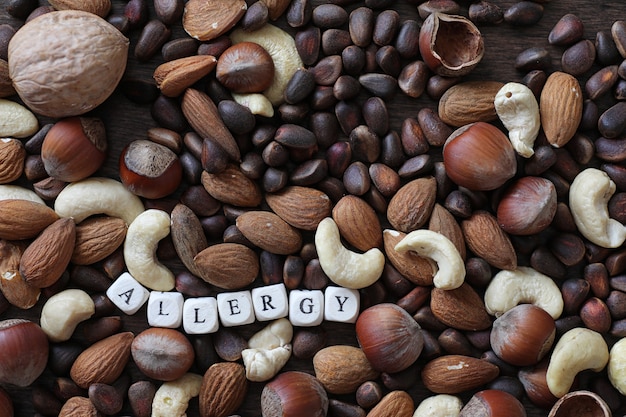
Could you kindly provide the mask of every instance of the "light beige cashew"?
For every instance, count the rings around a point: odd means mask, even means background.
[[[407,234],[394,248],[398,252],[414,251],[420,256],[431,259],[437,264],[437,271],[432,279],[435,287],[446,290],[456,289],[462,285],[464,281],[466,272],[464,262],[455,245],[445,236],[437,232],[425,229],[418,229]]]
[[[173,273],[158,261],[156,254],[159,241],[170,234],[170,215],[164,211],[156,209],[148,209],[137,216],[128,228],[124,245],[124,259],[129,273],[139,282],[146,287],[156,291],[168,291],[173,289],[175,285],[175,278]]]
[[[69,184],[60,192],[55,201],[54,209],[60,217],[72,217],[77,224],[91,215],[100,214],[106,214],[110,216],[122,218],[129,225],[144,210],[144,206],[139,197],[127,190],[121,182],[109,178],[97,177],[91,177],[80,181]]]
[[[463,403],[461,399],[455,396],[447,394],[438,394],[425,399],[419,404],[412,417],[458,417],[463,406]]]
[[[563,310],[563,299],[559,288],[551,278],[529,267],[519,267],[515,270],[502,270],[493,277],[486,290],[484,296],[485,307],[488,313],[497,317],[519,304],[524,303],[530,303],[542,308],[546,311],[555,319],[559,318]]]
[[[292,349],[291,342],[293,335],[293,328],[290,322],[284,317],[273,322],[252,336],[248,342],[248,348],[242,351],[242,357],[246,372],[246,378],[251,381],[258,382],[266,381],[272,378],[280,371],[290,358]]]
[[[247,41],[256,43],[263,47],[270,55],[274,63],[275,70],[274,79],[269,88],[261,94],[265,95],[274,106],[280,105],[284,100],[284,91],[289,81],[298,68],[303,67],[303,63],[296,48],[294,38],[288,33],[274,25],[270,24],[266,24],[258,30],[252,31],[245,31],[242,29],[236,29],[230,34],[230,38],[233,44]]]
[[[187,373],[176,380],[163,383],[156,392],[152,402],[152,417],[186,417],[186,411],[190,400],[199,395],[203,377],[200,375],[192,373]]]
[[[31,190],[21,186],[10,184],[2,184],[0,187],[0,200],[13,200],[15,199],[26,200],[43,204],[45,204],[44,200],[39,197],[35,192]]]
[[[551,355],[546,374],[546,382],[551,393],[555,396],[560,398],[568,392],[577,374],[584,370],[591,370],[595,372],[601,371],[607,364],[609,360],[609,352],[607,344],[601,334],[586,328],[574,328],[564,333],[557,342]]]
[[[539,107],[534,94],[528,87],[523,84],[514,82],[509,82],[502,87],[498,92],[495,97],[494,103],[496,112],[505,127],[508,131],[509,139],[514,148],[519,155],[528,158],[534,154],[533,146],[540,129],[540,116]]]
[[[577,175],[570,186],[569,197],[570,209],[576,225],[581,234],[591,242],[605,248],[615,248],[621,246],[626,239],[626,227],[618,221],[609,217],[607,204],[616,189],[616,185],[605,172],[595,168],[587,168]]]
[[[266,96],[262,94],[258,93],[231,93],[233,100],[239,104],[244,106],[248,108],[252,114],[258,115],[270,118],[274,116],[274,109],[272,104]]]
[[[319,222],[315,235],[315,244],[320,265],[329,279],[338,285],[351,289],[360,289],[371,285],[378,280],[382,273],[385,262],[385,257],[379,249],[373,248],[362,254],[351,251],[343,246],[338,227],[332,218],[328,217]]]
[[[41,328],[52,342],[60,342],[69,340],[78,324],[90,318],[95,312],[95,306],[93,300],[85,291],[78,289],[67,289],[50,297],[44,305],[41,312],[40,323]]]
[[[622,338],[614,344],[609,353],[609,360],[607,368],[608,373],[608,377],[611,383],[622,395],[626,395],[626,338]]]

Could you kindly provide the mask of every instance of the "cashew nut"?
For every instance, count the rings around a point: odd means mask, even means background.
[[[44,200],[39,197],[35,192],[29,189],[25,188],[21,186],[9,184],[2,184],[0,187],[0,200],[12,200],[17,199],[22,200],[26,200],[43,204],[45,204]]]
[[[152,417],[186,417],[186,411],[191,398],[198,396],[200,392],[203,376],[193,373],[187,373],[176,380],[163,383],[156,392],[152,402]]]
[[[242,351],[242,357],[246,371],[246,378],[251,381],[260,382],[266,381],[274,377],[288,361],[291,355],[291,341],[293,334],[293,328],[290,322],[284,317],[273,322],[252,336],[248,342],[248,348]]]
[[[622,395],[626,395],[626,338],[622,338],[614,344],[610,351],[608,365],[607,369],[608,373],[608,377],[611,383]]]
[[[93,300],[85,291],[78,289],[67,289],[50,297],[44,305],[41,312],[40,325],[42,329],[52,342],[60,342],[69,340],[78,324],[90,318],[95,312],[95,306]]]
[[[432,279],[435,287],[447,290],[458,288],[463,284],[466,272],[463,260],[455,245],[445,236],[437,232],[424,229],[418,229],[407,234],[394,248],[397,252],[415,251],[419,255],[431,259],[437,263],[437,271]]]
[[[497,273],[492,279],[485,292],[484,299],[486,309],[488,313],[497,317],[519,304],[524,303],[530,303],[542,308],[546,311],[555,319],[559,318],[563,310],[563,301],[561,293],[555,282],[549,277],[529,267],[519,267],[515,270],[503,270]]]
[[[122,183],[109,178],[92,177],[69,184],[60,192],[55,201],[55,210],[60,217],[73,217],[77,224],[91,215],[100,214],[106,214],[110,216],[122,218],[128,224],[132,223],[135,218],[144,210],[143,204],[139,198],[124,187]]]
[[[455,396],[447,394],[438,394],[424,399],[418,406],[413,415],[413,417],[458,417],[463,406],[463,403],[461,399]]]
[[[128,228],[124,245],[124,259],[129,273],[141,284],[155,291],[168,291],[174,288],[175,284],[174,274],[157,260],[156,253],[158,242],[170,233],[170,216],[165,211],[154,209],[148,209],[137,216]]]
[[[256,43],[260,45],[269,53],[273,60],[275,69],[274,80],[268,89],[263,92],[263,93],[275,107],[279,105],[284,101],[284,91],[289,81],[298,68],[303,67],[303,63],[296,48],[294,39],[291,35],[276,26],[267,24],[257,30],[253,31],[245,31],[242,29],[237,29],[231,33],[230,38],[233,44],[247,41]]]
[[[270,118],[274,116],[274,109],[272,104],[267,97],[262,94],[258,93],[231,93],[233,100],[238,103],[248,108],[252,114],[258,115]]]
[[[494,103],[496,112],[506,129],[508,130],[511,143],[518,154],[527,158],[531,157],[534,153],[533,146],[539,132],[540,126],[540,115],[538,103],[532,91],[526,86],[520,83],[511,82],[504,85],[498,92],[495,97]]]
[[[381,275],[385,264],[385,257],[379,249],[373,248],[364,253],[360,254],[349,250],[342,245],[339,229],[332,218],[328,217],[319,222],[315,235],[315,244],[320,265],[330,280],[339,285],[351,289],[360,289],[375,283]]]
[[[574,328],[563,334],[557,343],[551,356],[546,373],[546,381],[549,389],[552,394],[557,397],[561,397],[568,392],[577,374],[584,370],[591,370],[595,372],[601,371],[607,364],[609,360],[609,352],[607,344],[601,334],[586,328]]]
[[[626,239],[626,227],[616,220],[609,218],[607,203],[616,190],[616,185],[605,172],[595,168],[587,168],[578,174],[570,185],[569,196],[570,209],[577,227],[583,236],[593,243],[606,248],[615,248],[621,246]]]

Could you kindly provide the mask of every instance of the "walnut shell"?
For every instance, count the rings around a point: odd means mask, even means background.
[[[21,27],[11,39],[8,49],[9,75],[19,96],[29,108],[40,115],[57,118],[84,114],[104,102],[116,88],[126,68],[129,40],[113,26],[103,19],[91,13],[74,10],[63,10],[44,14]]]

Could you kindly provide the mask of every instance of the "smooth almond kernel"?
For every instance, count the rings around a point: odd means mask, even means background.
[[[410,281],[417,285],[424,286],[428,286],[433,285],[433,280],[436,269],[434,262],[427,258],[418,255],[414,251],[399,252],[395,250],[395,247],[407,234],[393,230],[385,230],[383,233],[384,251],[392,265],[397,269],[400,274]]]
[[[448,89],[440,99],[438,111],[440,117],[445,123],[457,127],[480,121],[489,122],[497,119],[494,102],[497,92],[503,87],[503,83],[495,81],[469,81],[452,86]]]
[[[124,219],[106,216],[100,217],[88,218],[76,226],[76,240],[71,260],[75,265],[88,265],[93,264],[102,260],[114,252],[123,242],[125,238],[127,229],[126,223]]]
[[[202,78],[210,73],[215,67],[217,62],[216,58],[210,55],[197,55],[186,57],[163,63],[156,68],[153,75],[157,85],[163,95],[170,97],[176,97],[182,94],[186,88],[190,87]]]
[[[24,169],[24,164],[26,156],[26,152],[23,144],[20,140],[9,138],[2,138],[0,141],[0,184],[7,184],[19,179]]]
[[[239,408],[245,398],[248,388],[248,382],[245,376],[245,369],[242,364],[231,362],[221,362],[210,366],[204,374],[199,396],[199,401],[200,413],[202,417],[224,417],[230,415]]]
[[[185,5],[182,23],[184,29],[191,37],[201,41],[209,41],[218,37],[232,28],[243,16],[247,9],[247,3],[243,0],[217,0],[208,2],[205,0],[189,0]]]
[[[576,78],[569,74],[558,71],[551,74],[546,81],[540,96],[540,115],[542,128],[549,143],[553,146],[559,148],[564,146],[575,134],[582,117],[583,103],[583,95],[581,87]]]
[[[266,201],[272,210],[285,221],[296,228],[311,231],[316,229],[319,222],[331,214],[331,202],[329,197],[323,192],[313,188],[298,186],[289,186],[276,193],[270,193],[265,196]]]
[[[478,210],[473,213],[469,218],[462,221],[461,226],[468,248],[478,256],[483,258],[491,265],[499,269],[512,270],[516,269],[517,265],[517,256],[510,240],[508,236],[500,227],[495,216],[486,211]]]
[[[236,222],[236,226],[244,236],[253,244],[261,249],[275,254],[286,255],[297,252],[302,247],[302,237],[299,231],[284,221],[277,215],[268,211],[249,211],[237,217]]]
[[[460,330],[468,330],[473,331],[486,329],[490,327],[491,321],[482,299],[469,284],[463,283],[460,287],[453,290],[444,290],[437,288],[433,288],[431,292],[431,299],[430,304],[433,315],[440,321],[450,327]]]
[[[0,238],[10,240],[19,240],[33,238],[52,223],[60,218],[53,209],[43,204],[27,200],[0,200]]]
[[[370,417],[411,417],[415,408],[414,400],[406,391],[396,390],[390,392],[383,397],[369,412],[366,416]]]
[[[497,377],[499,373],[499,368],[495,365],[487,361],[468,356],[458,355],[446,355],[432,360],[425,365],[421,374],[425,387],[436,394],[455,394],[474,389],[479,387],[491,381]]]
[[[223,243],[210,246],[200,252],[195,256],[194,261],[197,270],[202,274],[199,276],[207,282],[220,288],[231,290],[235,290],[243,288],[252,283],[256,278],[260,269],[259,259],[256,253],[251,249],[241,244],[233,243]]]
[[[23,252],[26,247],[26,242],[13,242],[4,240],[0,240],[0,290],[10,304],[22,309],[28,309],[34,306],[38,300],[40,295],[40,289],[27,284],[19,272],[19,265]]]
[[[257,206],[261,203],[262,197],[261,192],[257,184],[242,173],[238,166],[234,165],[229,165],[226,169],[218,173],[214,174],[203,171],[201,177],[202,184],[208,193],[214,198],[225,204],[230,204],[241,207],[253,207]]]
[[[375,379],[379,376],[379,372],[372,368],[363,351],[359,348],[346,345],[333,345],[325,348],[317,352],[313,358],[313,364],[316,378],[319,380],[327,391],[333,394],[348,394],[355,393],[358,387],[364,382]]]
[[[352,245],[356,248],[364,252],[372,248],[380,248],[382,245],[382,229],[378,218],[373,208],[361,198],[351,195],[347,195],[339,200],[333,209],[332,216],[340,231],[341,236]]]
[[[436,181],[434,177],[417,178],[400,188],[390,201],[387,210],[387,217],[391,225],[397,230],[406,233],[408,233],[421,227],[428,221],[434,206],[436,197],[437,187]]]

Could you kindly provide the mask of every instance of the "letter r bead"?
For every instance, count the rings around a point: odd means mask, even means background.
[[[273,320],[285,317],[288,315],[288,301],[286,289],[283,283],[259,287],[252,289],[252,300],[257,321],[266,321]]]

